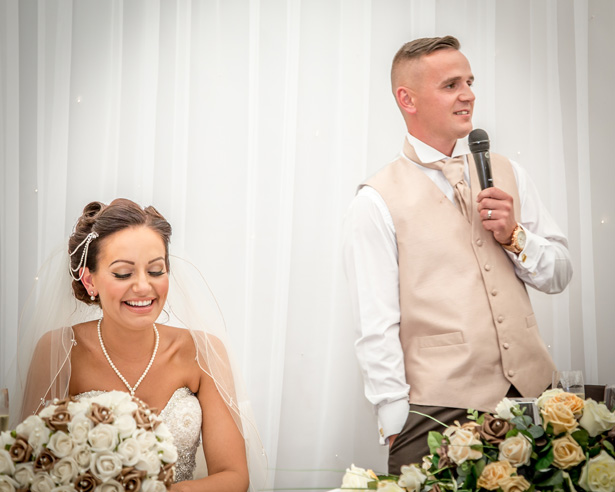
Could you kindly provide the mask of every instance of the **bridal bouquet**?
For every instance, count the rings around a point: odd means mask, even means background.
[[[168,428],[144,403],[124,392],[113,391],[89,398],[57,400],[36,415],[30,416],[13,430],[0,433],[0,492],[8,491],[61,492],[65,491],[144,492],[166,491],[173,482],[177,452]]]
[[[539,413],[538,423],[517,404],[505,398],[497,407],[495,414],[467,411],[470,422],[449,426],[442,433],[430,432],[428,442],[431,454],[423,458],[423,462],[401,467],[401,476],[377,476],[371,471],[352,466],[344,476],[342,489],[375,489],[393,492],[443,492],[447,491],[468,492],[484,491],[517,492],[615,492],[615,412],[611,412],[606,406],[591,399],[584,400],[573,394],[554,389],[544,392],[536,403]]]

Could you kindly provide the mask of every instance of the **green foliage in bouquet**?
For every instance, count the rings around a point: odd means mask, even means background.
[[[38,414],[27,418],[13,430],[0,433],[0,492],[58,492],[71,491],[88,492],[93,491],[118,492],[165,492],[173,482],[177,452],[172,436],[160,418],[141,401],[124,392],[112,391],[89,398],[55,401]]]
[[[371,471],[353,467],[347,470],[341,489],[375,489],[396,492],[475,492],[480,491],[515,492],[615,492],[615,412],[610,412],[606,406],[591,399],[584,400],[575,395],[558,390],[547,390],[537,401],[540,417],[537,423],[515,403],[505,398],[497,407],[495,414],[478,412],[472,409],[468,411],[469,423],[450,425],[443,433],[431,432],[428,438],[430,455],[423,458],[423,462],[402,467],[400,476],[377,476]]]

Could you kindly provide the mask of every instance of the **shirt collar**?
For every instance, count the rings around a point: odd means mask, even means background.
[[[420,140],[409,133],[407,133],[406,137],[408,141],[414,148],[418,158],[423,162],[436,162],[436,161],[449,158],[449,157]],[[456,144],[453,150],[452,157],[456,156],[470,154],[467,138],[466,136],[465,138],[457,140]]]

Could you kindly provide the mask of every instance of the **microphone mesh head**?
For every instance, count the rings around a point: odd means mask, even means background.
[[[486,131],[479,129],[474,129],[469,133],[468,141],[471,152],[481,152],[488,151],[490,145],[489,138]]]

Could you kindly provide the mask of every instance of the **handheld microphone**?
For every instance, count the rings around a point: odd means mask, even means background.
[[[491,167],[489,149],[490,144],[488,135],[483,129],[475,129],[470,132],[468,141],[476,166],[480,184],[483,191],[486,188],[493,187],[493,181],[491,173]]]

